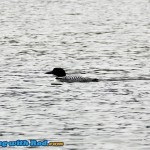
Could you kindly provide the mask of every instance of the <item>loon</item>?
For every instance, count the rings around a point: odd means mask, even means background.
[[[75,82],[96,82],[100,81],[96,78],[91,78],[79,76],[70,76],[66,75],[66,73],[64,69],[60,68],[54,68],[53,70],[45,73],[46,74],[51,74],[55,75],[57,80],[61,82],[70,82],[68,83]]]

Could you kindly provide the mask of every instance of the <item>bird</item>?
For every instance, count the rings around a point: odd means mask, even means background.
[[[57,80],[61,82],[66,82],[70,83],[75,82],[96,82],[100,81],[96,78],[92,78],[79,76],[73,75],[66,75],[66,71],[62,68],[55,68],[51,71],[49,71],[44,74],[52,74],[56,76],[56,80]]]

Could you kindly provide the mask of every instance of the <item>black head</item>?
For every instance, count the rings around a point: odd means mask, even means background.
[[[46,72],[46,74],[52,74],[58,77],[62,77],[67,75],[66,74],[65,71],[61,68],[55,68],[51,71],[50,72]]]

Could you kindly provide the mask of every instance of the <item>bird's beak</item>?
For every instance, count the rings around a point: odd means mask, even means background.
[[[53,74],[53,72],[51,71],[47,72],[44,74]]]

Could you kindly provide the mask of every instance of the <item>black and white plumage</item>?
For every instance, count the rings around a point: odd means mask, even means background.
[[[63,82],[70,82],[68,83],[75,82],[98,82],[98,79],[94,78],[85,77],[72,75],[68,76],[70,75],[66,75],[66,73],[64,69],[60,68],[54,68],[52,71],[48,72],[45,73],[47,74],[51,74],[55,75],[57,80]]]

